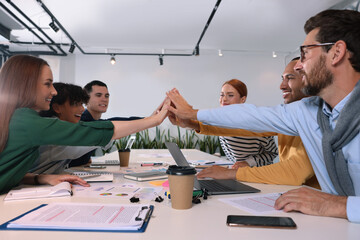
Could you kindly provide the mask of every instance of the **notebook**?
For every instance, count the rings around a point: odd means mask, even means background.
[[[53,186],[32,187],[26,188],[16,189],[12,190],[8,193],[4,199],[4,201],[19,200],[27,199],[48,198],[56,197],[71,196],[72,194],[71,186],[69,182],[63,182]]]
[[[205,189],[209,195],[223,195],[228,194],[251,193],[255,193],[260,192],[260,190],[239,182],[235,180],[227,180],[229,179],[223,180],[198,180],[195,176],[194,188],[200,190]],[[166,142],[165,144],[175,161],[178,166],[190,166],[188,162],[185,157],[176,143]]]
[[[114,173],[104,172],[97,172],[75,171],[67,171],[71,173],[69,174],[75,175],[83,179],[88,182],[112,182],[114,177],[113,174]]]

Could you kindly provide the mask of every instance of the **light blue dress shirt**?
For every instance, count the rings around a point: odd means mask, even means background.
[[[331,181],[327,171],[323,157],[322,142],[322,134],[319,126],[317,122],[317,114],[319,103],[319,97],[309,97],[290,104],[284,104],[273,107],[258,107],[248,104],[235,104],[215,109],[203,110],[199,110],[197,114],[198,120],[206,124],[231,128],[236,128],[250,130],[256,132],[276,132],[287,135],[300,136],[307,152],[317,178],[321,187],[324,192],[338,195]],[[356,196],[350,196],[347,200],[347,214],[349,221],[353,222],[360,223],[360,133],[355,138],[346,145],[342,150],[347,161],[350,176],[353,182],[355,192]],[[351,93],[339,103],[335,107],[332,111],[325,103],[322,110],[329,116],[330,124],[334,128],[337,120],[342,109],[350,97]]]

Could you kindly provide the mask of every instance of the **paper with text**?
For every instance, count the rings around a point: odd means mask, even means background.
[[[127,205],[113,204],[91,203],[51,203],[47,205],[29,213],[19,219],[12,222],[8,225],[8,228],[37,228],[39,227],[51,229],[73,229],[114,230],[135,230],[140,228],[144,222],[150,207],[149,205]]]
[[[90,187],[85,187],[77,185],[73,187],[74,196],[79,197],[84,197],[89,198],[87,197],[104,198],[116,198],[120,200],[123,199],[129,199],[135,195],[141,199],[139,200],[151,200],[155,198],[162,191],[163,187],[140,187],[135,184],[127,183],[92,183]]]
[[[276,199],[282,194],[280,193],[273,193],[269,194],[257,194],[250,197],[249,196],[230,198],[226,198],[218,199],[221,201],[235,207],[240,208],[240,209],[257,215],[267,213],[275,212],[279,211],[274,208],[274,206]]]
[[[29,187],[25,187],[20,189],[12,190],[8,193],[4,199],[4,201],[19,200],[28,199],[47,198],[58,197],[71,196],[72,192],[70,183],[68,182],[62,182],[54,186]]]

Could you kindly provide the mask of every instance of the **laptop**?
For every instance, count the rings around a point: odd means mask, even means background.
[[[221,179],[203,180],[198,180],[195,176],[194,188],[198,190],[206,189],[209,195],[219,195],[232,194],[251,193],[255,193],[260,192],[260,190],[239,182],[235,180],[230,180],[226,179],[222,180]],[[185,157],[176,143],[166,142],[165,144],[175,161],[178,166],[190,166],[188,162]]]

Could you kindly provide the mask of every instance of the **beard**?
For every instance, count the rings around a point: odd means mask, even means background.
[[[309,74],[306,74],[304,70],[300,70],[300,74],[304,75],[307,80],[307,84],[303,87],[302,91],[305,95],[312,96],[318,96],[321,90],[325,88],[333,83],[333,74],[327,69],[325,64],[326,58],[322,54],[319,59],[317,63],[315,65],[312,70],[310,70]]]

